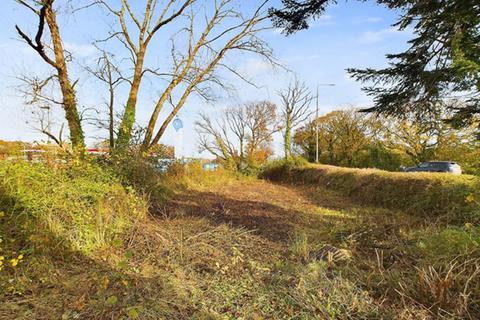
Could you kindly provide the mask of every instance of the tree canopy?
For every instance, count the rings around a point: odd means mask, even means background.
[[[480,142],[475,139],[474,130],[471,126],[456,130],[442,120],[450,115],[439,113],[434,115],[427,121],[419,122],[413,117],[401,119],[357,112],[355,109],[333,111],[307,123],[295,132],[294,139],[296,151],[310,161],[315,161],[316,136],[315,131],[317,125],[319,132],[319,141],[320,163],[341,166],[366,168],[370,167],[396,171],[402,166],[412,166],[424,161],[429,161],[435,159],[446,159],[459,162],[465,172],[478,175],[480,168],[478,161],[480,153]]]
[[[400,9],[404,12],[395,25],[401,30],[413,28],[414,36],[409,42],[409,47],[404,52],[386,55],[390,65],[383,69],[350,69],[349,71],[357,80],[369,84],[363,89],[374,98],[374,106],[366,110],[392,115],[402,115],[406,113],[421,115],[428,115],[437,108],[450,108],[456,111],[452,119],[454,125],[461,126],[472,123],[480,112],[480,4],[473,0],[432,0],[426,1],[382,0],[380,2],[393,9]]]
[[[275,8],[270,9],[270,13],[273,19],[274,24],[276,27],[284,29],[284,33],[291,34],[295,32],[309,27],[308,22],[309,19],[319,17],[325,10],[328,4],[337,2],[334,0],[305,0],[301,1],[297,0],[282,0],[283,8],[279,9]]]
[[[402,12],[394,26],[401,30],[413,30],[413,37],[408,42],[409,46],[404,52],[386,55],[390,65],[383,69],[348,69],[355,79],[366,84],[364,90],[375,99],[373,107],[363,110],[391,115],[400,116],[409,113],[427,117],[438,108],[449,108],[456,111],[451,119],[452,124],[459,127],[478,123],[480,111],[480,3],[475,0],[377,0],[377,3]],[[319,17],[325,10],[328,5],[337,1],[319,0],[283,0],[283,8],[270,10],[274,24],[288,34],[307,28],[309,19]]]

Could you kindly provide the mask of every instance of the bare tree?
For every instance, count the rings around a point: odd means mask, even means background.
[[[70,133],[70,138],[75,155],[76,154],[82,153],[85,148],[84,135],[81,124],[80,116],[77,107],[77,103],[75,91],[75,83],[72,83],[69,77],[66,56],[58,23],[57,24],[56,13],[53,7],[55,0],[37,0],[29,2],[26,0],[16,0],[16,2],[30,10],[38,17],[39,21],[35,37],[31,38],[17,25],[16,29],[21,38],[49,65],[55,69],[55,76],[47,79],[46,82],[54,80],[58,82],[62,95],[62,100],[60,103],[64,110]],[[45,26],[47,26],[50,33],[51,44],[45,45],[43,38],[45,31]],[[50,57],[45,48],[50,48],[53,52],[54,57]]]
[[[196,129],[199,134],[199,150],[202,152],[207,151],[221,161],[232,167],[237,167],[239,151],[235,146],[228,134],[228,126],[225,118],[218,120],[214,123],[206,114],[200,114],[200,118],[196,123]],[[240,138],[239,143],[244,142],[243,138]]]
[[[21,82],[16,88],[21,95],[22,93],[26,105],[31,107],[31,119],[26,122],[32,129],[45,135],[48,141],[52,140],[61,147],[66,149],[67,145],[63,139],[64,127],[64,123],[61,123],[58,134],[54,134],[54,130],[58,127],[53,118],[53,114],[56,106],[61,106],[63,103],[60,97],[57,97],[58,93],[58,89],[54,80],[56,75],[50,75],[45,78],[41,78],[37,76],[30,76],[23,72],[19,72],[20,76],[15,77]]]
[[[108,120],[106,124],[101,119],[97,119],[97,124],[101,127],[107,127],[109,134],[109,144],[110,150],[113,150],[115,146],[115,139],[116,135],[115,128],[115,107],[116,103],[115,98],[115,93],[117,88],[124,80],[124,79],[116,63],[112,62],[113,56],[105,51],[102,51],[102,56],[97,60],[97,64],[95,69],[88,67],[85,69],[98,80],[106,85],[108,90],[108,97],[106,103],[105,102],[108,112]]]
[[[248,17],[237,10],[238,0],[223,0],[205,1],[196,6],[201,0],[185,0],[180,2],[172,0],[167,1],[147,0],[142,22],[132,8],[129,0],[122,0],[120,10],[113,9],[105,0],[97,0],[117,17],[120,25],[120,31],[113,32],[109,38],[118,38],[127,49],[134,66],[134,74],[131,81],[130,93],[117,140],[123,144],[128,143],[135,118],[136,100],[142,79],[146,74],[163,79],[167,83],[160,93],[150,117],[140,150],[145,151],[158,143],[168,126],[185,104],[190,95],[194,93],[207,100],[212,100],[212,85],[227,89],[226,83],[218,76],[218,70],[222,68],[234,74],[244,80],[249,81],[231,66],[222,62],[229,53],[234,51],[258,54],[273,63],[271,48],[256,35],[266,28],[262,22],[268,18],[264,9],[266,0]],[[171,37],[171,66],[163,70],[145,65],[144,60],[149,45],[158,30],[174,21],[181,29]],[[168,104],[172,109],[158,127],[160,114]],[[138,43],[133,42],[134,36],[138,36]],[[160,17],[153,24],[154,16]]]
[[[171,0],[164,2],[156,0],[146,0],[142,20],[140,20],[130,4],[131,0],[121,0],[121,5],[119,9],[114,8],[105,0],[97,0],[97,3],[104,7],[117,18],[121,30],[112,32],[108,39],[115,38],[119,40],[129,52],[130,58],[133,64],[133,76],[130,82],[130,89],[128,98],[118,133],[117,144],[120,150],[126,148],[130,140],[135,120],[136,108],[140,86],[145,73],[150,72],[154,73],[157,71],[145,68],[145,57],[148,48],[152,40],[159,30],[178,18],[195,0],[183,0],[178,8],[171,8],[179,1]],[[134,41],[134,33],[139,40]]]
[[[222,62],[227,54],[234,51],[254,53],[263,57],[274,64],[271,50],[268,45],[257,36],[259,32],[265,29],[260,23],[267,18],[262,13],[262,9],[266,1],[249,17],[245,17],[234,9],[233,0],[217,0],[215,4],[215,10],[196,42],[194,28],[196,21],[196,16],[193,12],[190,16],[190,26],[187,30],[188,34],[188,49],[186,54],[177,54],[174,72],[167,88],[160,98],[150,119],[143,145],[144,149],[156,144],[164,133],[167,127],[184,105],[191,93],[195,92],[204,98],[208,99],[201,87],[202,84],[207,83],[225,88],[225,84],[215,74],[216,68],[223,68],[244,80],[248,81],[236,70]],[[173,109],[164,120],[156,134],[152,135],[154,131],[158,116],[168,98],[172,93],[173,89],[183,82],[186,84],[179,94],[179,99],[172,104]],[[226,28],[225,25],[234,25]]]
[[[58,133],[54,133],[54,126],[55,124],[52,118],[51,109],[50,105],[44,105],[32,110],[32,116],[34,120],[32,126],[33,129],[43,134],[47,137],[48,143],[50,140],[57,144],[60,148],[65,149],[67,145],[65,143],[63,139],[64,124],[61,124]],[[31,124],[28,121],[27,124]]]
[[[273,103],[266,101],[248,103],[236,108],[230,108],[224,111],[222,115],[215,121],[205,114],[201,114],[199,119],[196,123],[196,129],[199,135],[199,146],[200,151],[207,151],[224,162],[239,169],[249,165],[253,166],[267,158],[272,152],[270,146],[272,139],[274,133],[278,131],[276,112],[276,107]]]
[[[257,36],[262,31],[271,27],[264,23],[268,18],[266,4],[269,0],[264,0],[247,15],[240,8],[241,0],[144,0],[142,9],[132,0],[92,0],[94,4],[99,5],[114,16],[116,23],[109,36],[96,42],[98,45],[112,39],[118,39],[125,48],[132,65],[132,74],[126,78],[117,74],[120,66],[115,64],[105,56],[95,75],[108,85],[109,95],[109,131],[110,145],[119,151],[124,150],[132,138],[139,92],[146,75],[164,81],[144,132],[140,151],[145,151],[158,144],[165,131],[173,119],[184,106],[191,94],[196,94],[205,100],[212,101],[215,95],[215,89],[231,89],[221,77],[222,71],[228,71],[241,79],[250,83],[232,64],[223,61],[233,53],[250,53],[260,56],[275,65],[271,48]],[[68,70],[69,53],[64,49],[55,11],[53,7],[56,0],[14,0],[36,14],[39,18],[38,30],[34,37],[30,37],[17,26],[18,33],[39,55],[43,60],[55,69],[55,75],[45,80],[48,84],[57,80],[62,96],[61,101],[44,94],[43,99],[52,99],[54,103],[61,105],[65,111],[72,143],[75,150],[85,149],[84,134],[82,128],[82,116],[78,110],[75,88],[76,81],[70,81]],[[153,42],[167,25],[171,44],[170,53],[170,62],[165,67],[148,65],[145,58]],[[122,79],[129,84],[129,93],[118,128],[114,128],[113,119],[115,100],[115,88]],[[50,32],[51,44],[43,44],[42,39],[47,25]],[[171,106],[164,119],[160,121],[158,116],[165,111],[166,106]],[[178,28],[176,33],[172,28]],[[92,6],[88,4],[82,8]]]
[[[291,157],[292,143],[292,131],[298,126],[306,121],[311,116],[312,112],[310,109],[310,105],[313,99],[313,97],[305,83],[296,79],[292,82],[291,82],[288,88],[278,93],[281,99],[282,107],[282,111],[281,116],[283,123],[284,153],[287,160]]]

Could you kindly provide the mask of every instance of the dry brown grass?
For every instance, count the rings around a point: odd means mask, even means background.
[[[213,173],[193,171],[176,173],[173,182],[166,180],[157,183],[174,187],[168,202],[155,206],[155,210],[106,245],[87,253],[45,243],[49,250],[28,251],[31,239],[15,235],[15,219],[3,219],[1,231],[8,230],[14,241],[2,244],[2,249],[17,253],[24,252],[25,258],[15,269],[9,267],[2,276],[6,285],[0,296],[0,319],[11,319],[288,319],[476,319],[480,314],[480,284],[478,270],[480,231],[476,225],[457,227],[439,225],[422,215],[414,215],[380,206],[366,205],[360,201],[319,185],[279,185],[253,179],[234,176],[224,172]]]
[[[446,222],[456,222],[461,224],[465,222],[480,222],[480,201],[469,201],[469,199],[480,200],[480,180],[477,176],[463,175],[459,176],[437,173],[410,173],[390,172],[373,169],[354,169],[323,165],[312,165],[297,167],[279,165],[266,169],[262,176],[273,181],[280,181],[298,184],[313,184],[334,190],[353,199],[362,204],[386,207],[392,209],[398,209],[412,214],[433,216],[442,218]]]

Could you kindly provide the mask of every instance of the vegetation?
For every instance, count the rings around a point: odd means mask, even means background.
[[[458,161],[465,173],[476,174],[480,173],[479,143],[475,134],[475,128],[471,127],[460,130],[454,129],[442,119],[446,117],[438,115],[430,121],[419,122],[414,119],[405,118],[401,119],[380,117],[356,112],[355,110],[337,110],[329,113],[309,123],[298,129],[294,136],[294,140],[298,153],[311,162],[315,161],[316,143],[316,130],[318,125],[319,135],[319,157],[321,163],[340,166],[367,168],[377,168],[392,171],[398,171],[403,167],[414,166],[423,161],[436,160]]]
[[[273,153],[271,145],[273,138],[273,134],[279,130],[277,115],[276,105],[268,101],[260,101],[245,104],[237,108],[230,108],[224,111],[221,118],[214,121],[207,115],[201,114],[199,119],[196,123],[196,129],[200,137],[199,143],[200,151],[206,151],[217,158],[222,164],[231,169],[247,172],[251,169],[256,169],[268,159]]]
[[[326,7],[331,3],[335,3],[335,1],[325,0],[282,0],[283,8],[270,8],[270,14],[272,15],[274,24],[278,27],[284,29],[284,32],[288,35],[301,30],[309,28],[308,20],[311,18],[315,18],[321,16],[321,14],[325,12]]]
[[[282,105],[282,112],[281,116],[282,122],[284,143],[284,155],[287,160],[292,157],[292,148],[293,142],[292,140],[293,130],[306,121],[312,113],[310,109],[310,105],[313,99],[313,98],[306,85],[295,78],[295,81],[290,84],[288,88],[278,93],[281,99]]]
[[[374,97],[375,106],[366,110],[393,115],[402,115],[406,113],[412,113],[428,119],[431,113],[439,109],[449,108],[455,111],[451,118],[452,122],[459,127],[473,125],[479,126],[480,58],[478,47],[480,40],[480,9],[477,2],[468,0],[440,1],[425,1],[381,0],[377,2],[387,5],[389,8],[402,10],[403,13],[395,25],[401,30],[413,27],[415,37],[409,43],[409,48],[402,53],[386,55],[391,65],[386,68],[378,70],[372,69],[359,70],[354,68],[349,72],[358,80],[368,83],[365,91]]]
[[[113,171],[93,165],[68,165],[1,162],[1,269],[0,317],[24,319],[36,318],[93,319],[115,318],[136,319],[224,319],[237,318],[314,319],[321,318],[350,319],[393,318],[416,319],[419,314],[427,318],[443,317],[474,318],[480,313],[479,281],[480,263],[479,249],[480,231],[465,214],[451,226],[427,216],[412,215],[359,201],[353,191],[351,197],[313,183],[295,186],[277,185],[220,171],[211,173],[205,172],[196,164],[172,167],[169,173],[156,175],[157,184],[171,190],[162,206],[149,207],[152,215],[147,214],[145,197],[140,195]],[[450,197],[450,204],[457,203],[459,212],[468,207],[463,201],[478,202],[477,194],[466,199]],[[394,178],[398,174],[381,173]],[[459,182],[445,182],[448,186]]]
[[[61,106],[64,110],[70,133],[70,139],[75,153],[83,153],[85,147],[84,134],[81,124],[74,85],[69,78],[68,66],[66,56],[66,52],[63,46],[63,42],[54,7],[55,0],[48,0],[36,1],[31,4],[23,0],[17,2],[35,13],[39,19],[38,28],[34,40],[28,36],[16,25],[16,29],[21,38],[33,49],[34,49],[43,60],[55,70],[55,76],[49,76],[46,80],[32,82],[32,98],[31,103],[40,103],[42,107],[45,107],[41,104],[53,102]],[[42,89],[55,80],[57,80],[62,96],[62,102],[57,102],[51,97],[42,94]],[[51,44],[45,45],[43,38],[46,24],[50,32]],[[53,133],[42,128],[43,133],[50,137],[54,137],[57,142],[61,145],[61,133],[59,138],[56,138]],[[54,58],[50,58],[45,48],[46,46],[53,48]]]
[[[268,165],[263,172],[262,177],[275,181],[282,181],[307,184],[323,185],[368,205],[384,206],[391,209],[398,209],[408,213],[440,218],[450,222],[454,221],[462,223],[469,222],[480,223],[480,207],[475,199],[480,198],[480,181],[478,177],[465,175],[459,176],[453,176],[431,173],[412,174],[408,173],[393,173],[379,170],[367,169],[352,169],[321,165],[314,165],[300,166],[290,163],[286,163]]]
[[[16,3],[39,16],[38,30],[33,40],[17,26],[20,37],[48,64],[54,68],[55,74],[44,79],[38,75],[21,77],[26,88],[22,89],[28,103],[37,109],[54,109],[60,105],[64,110],[73,149],[84,150],[85,146],[82,123],[84,110],[78,109],[75,86],[79,80],[73,81],[69,78],[68,63],[73,57],[63,46],[61,29],[56,20],[56,15],[81,10],[99,10],[112,17],[111,30],[103,39],[94,39],[101,58],[96,72],[89,64],[81,66],[93,72],[98,81],[107,84],[109,136],[115,135],[115,142],[111,143],[118,153],[126,153],[132,143],[140,144],[140,151],[145,152],[158,144],[166,129],[193,93],[206,101],[213,101],[216,94],[212,89],[230,90],[229,86],[219,77],[218,72],[228,72],[241,79],[249,82],[239,71],[222,62],[235,53],[251,54],[276,64],[269,46],[257,35],[266,28],[262,25],[267,19],[265,3],[256,6],[248,13],[238,11],[238,1],[221,0],[211,5],[209,1],[184,0],[180,2],[173,0],[164,1],[154,0],[145,2],[141,9],[132,1],[122,0],[117,5],[101,0],[95,1],[86,6],[73,7],[73,2],[63,7],[55,0],[20,0]],[[161,89],[150,112],[148,124],[142,131],[138,141],[134,142],[138,95],[147,76],[153,82],[161,83]],[[156,41],[169,48],[170,56],[164,65],[150,64],[147,55]],[[115,88],[121,84],[129,94],[123,108],[118,110]],[[42,121],[40,131],[58,143],[64,144],[61,138],[63,130],[57,135]],[[110,43],[115,40],[120,42],[122,51],[116,59],[107,50]],[[158,122],[160,114],[167,104],[173,107],[162,121]],[[160,38],[161,32],[173,25],[178,29],[168,31],[175,35]],[[52,45],[48,44],[44,38],[46,24],[49,28]],[[49,57],[48,47],[53,47],[54,59]],[[63,99],[55,99],[58,87]],[[121,113],[117,124],[112,114]],[[79,28],[89,21],[79,21]]]
[[[375,2],[402,13],[394,25],[401,31],[412,27],[415,35],[409,42],[409,46],[404,52],[386,55],[390,65],[382,69],[350,69],[349,72],[358,80],[368,85],[363,89],[374,98],[375,105],[363,111],[399,116],[414,114],[427,122],[433,112],[447,109],[455,111],[450,120],[455,126],[460,127],[475,125],[479,127],[480,56],[478,46],[480,39],[480,9],[476,0],[443,0],[439,1],[409,0],[378,0]],[[318,17],[325,12],[327,6],[337,2],[326,0],[283,0],[283,8],[271,8],[270,13],[276,26],[283,29],[287,35],[308,28],[309,19]]]
[[[306,85],[297,79],[278,93],[281,103],[280,113],[273,102],[260,100],[218,112],[215,117],[202,113],[196,123],[200,149],[209,152],[221,166],[208,172],[201,161],[174,161],[175,149],[158,142],[169,125],[193,93],[205,101],[214,101],[214,89],[231,90],[224,80],[225,72],[253,84],[224,59],[233,53],[248,52],[275,65],[269,45],[258,36],[270,18],[288,34],[308,27],[307,19],[320,15],[333,0],[283,0],[284,8],[266,11],[267,0],[251,6],[237,0],[145,0],[142,8],[132,0],[96,0],[81,7],[60,6],[60,0],[15,0],[18,5],[39,17],[34,38],[16,27],[19,36],[54,72],[46,77],[20,75],[25,85],[22,92],[37,118],[40,132],[48,137],[46,145],[0,141],[0,319],[303,319],[480,319],[480,177],[473,175],[387,172],[430,159],[458,161],[467,173],[480,174],[480,147],[478,138],[479,40],[479,6],[472,1],[377,0],[391,8],[404,11],[397,25],[401,30],[413,25],[416,36],[405,53],[387,56],[393,63],[384,70],[350,70],[358,80],[375,84],[365,89],[375,97],[374,114],[340,109],[309,121],[312,96]],[[100,9],[111,18],[111,33],[94,42],[100,56],[95,66],[80,66],[105,86],[107,120],[102,120],[98,109],[92,118],[86,117],[75,88],[80,80],[71,80],[72,56],[66,49],[58,19],[71,12]],[[145,128],[136,124],[140,93],[149,76],[151,88],[158,88]],[[84,128],[86,119],[109,133],[94,157],[86,152]],[[63,139],[63,126],[52,128],[51,111],[59,107],[63,109],[70,137]],[[155,66],[148,57],[153,48],[167,48],[167,63]],[[268,161],[274,154],[274,135],[283,132],[284,159]],[[114,54],[108,50],[113,39],[121,42]],[[119,108],[117,95],[122,88],[126,102]],[[311,165],[318,151],[323,165]]]

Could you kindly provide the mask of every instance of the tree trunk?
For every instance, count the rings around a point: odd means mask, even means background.
[[[158,117],[161,111],[164,104],[170,96],[171,93],[178,82],[177,80],[172,81],[160,98],[156,105],[148,124],[144,139],[141,148],[141,152],[147,152],[151,145],[151,141],[153,136]]]
[[[139,89],[142,77],[145,53],[145,47],[141,47],[137,55],[137,61],[135,65],[135,70],[131,88],[125,109],[119,129],[118,134],[117,141],[115,145],[116,152],[125,152],[127,149],[131,138],[133,126],[135,121],[136,107],[138,96]]]
[[[112,84],[111,77],[110,65],[108,65],[109,75],[110,80],[109,87],[109,91],[110,95],[109,100],[109,143],[110,151],[114,150],[115,145],[114,126],[114,108],[115,98],[114,89]]]
[[[287,119],[286,124],[284,136],[284,147],[285,159],[287,160],[291,158],[292,135],[292,123],[289,115],[287,115]]]
[[[53,49],[55,56],[55,61],[59,83],[63,97],[63,106],[69,128],[72,147],[75,154],[80,154],[84,152],[85,148],[84,136],[78,111],[75,91],[69,79],[68,74],[63,47],[59,30],[56,19],[56,17],[51,5],[45,7],[45,18],[50,30],[53,45]]]

